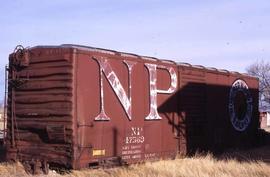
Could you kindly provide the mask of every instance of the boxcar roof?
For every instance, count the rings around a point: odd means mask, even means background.
[[[234,71],[229,71],[225,69],[218,69],[214,67],[205,67],[201,65],[193,65],[189,63],[181,62],[176,62],[172,60],[162,59],[158,59],[158,58],[140,55],[134,54],[133,53],[121,52],[109,49],[99,48],[88,46],[72,44],[64,44],[60,45],[41,45],[33,47],[30,49],[39,48],[73,48],[86,51],[103,53],[113,55],[117,55],[115,54],[125,57],[130,57],[140,59],[155,61],[159,61],[161,62],[175,64],[179,66],[189,67],[197,69],[200,69],[212,72],[218,72],[226,74],[242,75],[248,77],[255,78],[253,79],[258,79],[258,78],[245,73],[241,73]]]

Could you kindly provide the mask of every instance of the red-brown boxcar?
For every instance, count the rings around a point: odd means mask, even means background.
[[[95,165],[126,164],[163,158],[174,158],[178,153],[183,154],[189,153],[199,150],[219,150],[224,148],[250,145],[255,142],[258,125],[258,79],[246,75],[209,68],[164,60],[108,50],[75,45],[63,45],[59,46],[39,46],[27,49],[19,48],[9,56],[8,114],[7,155],[8,159],[18,159],[33,168],[46,168],[47,164],[64,166],[68,168],[78,169]]]

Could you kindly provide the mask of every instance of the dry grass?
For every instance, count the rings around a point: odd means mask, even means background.
[[[265,177],[270,176],[270,164],[267,164],[261,161],[240,162],[234,159],[220,160],[213,158],[213,156],[208,154],[209,155],[203,156],[198,155],[192,158],[188,158],[172,160],[166,160],[155,162],[148,162],[144,164],[140,164],[134,165],[127,167],[121,167],[109,169],[103,169],[91,170],[87,169],[78,171],[75,170],[68,174],[64,175],[60,175],[53,171],[50,171],[48,176],[51,177],[119,177],[185,177],[201,177],[199,176],[208,177]],[[21,177],[28,176],[24,171],[22,165],[18,163],[12,165],[10,164],[0,164],[0,176],[6,176],[8,177],[19,176]],[[44,175],[38,175],[41,176],[46,176]]]
[[[22,165],[20,163],[16,163],[12,164],[2,163],[0,166],[0,176],[10,177],[17,176],[25,176],[26,174],[24,170]]]
[[[216,160],[210,155],[205,156],[199,156],[192,158],[188,158],[182,159],[161,161],[152,163],[149,162],[143,165],[134,165],[128,168],[122,168],[107,170],[106,171],[102,170],[91,171],[87,170],[79,171],[73,171],[70,176],[84,177],[89,176],[102,176],[109,177],[114,176],[127,177],[197,177],[201,176],[206,177],[258,177],[265,176],[265,177],[270,175],[270,166],[262,162],[249,162],[241,163],[237,161],[233,160],[221,161]]]

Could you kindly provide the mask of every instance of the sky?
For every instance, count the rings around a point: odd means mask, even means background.
[[[20,44],[26,47],[30,46],[43,45],[78,44],[132,53],[194,64],[241,72],[245,72],[246,67],[259,60],[270,61],[270,0],[218,0],[147,0],[56,0],[52,1],[46,0],[12,0],[12,1],[0,1],[0,101],[4,94],[4,67],[8,61],[8,56],[14,49],[16,45]]]

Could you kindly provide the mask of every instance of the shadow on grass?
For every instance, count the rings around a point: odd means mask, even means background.
[[[266,163],[270,163],[270,132],[264,130],[260,130],[259,133],[258,139],[258,143],[256,146],[252,147],[237,149],[231,149],[227,150],[220,154],[215,155],[215,156],[218,160],[222,160],[233,159],[242,162],[248,162],[261,161]]]

